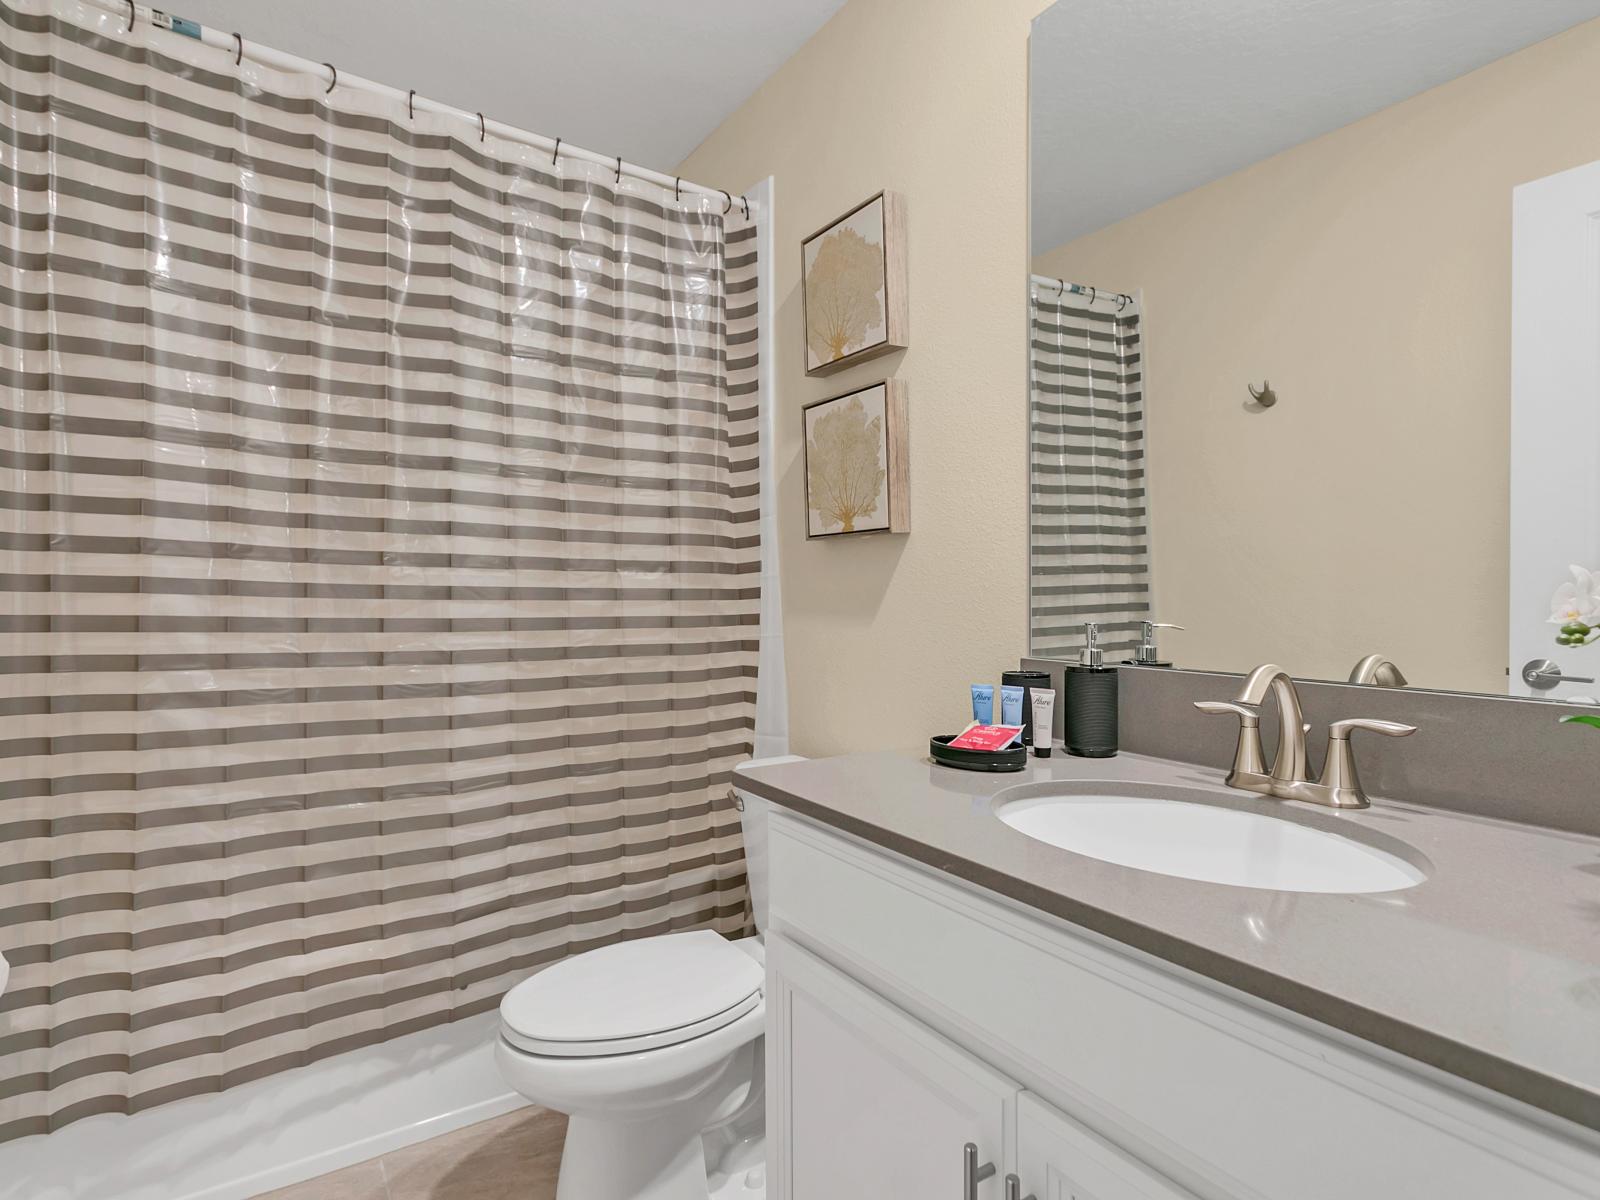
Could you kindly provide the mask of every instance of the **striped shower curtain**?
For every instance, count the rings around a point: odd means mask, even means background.
[[[745,873],[728,772],[752,744],[760,578],[755,228],[739,206],[686,198],[518,144],[310,77],[288,76],[73,0],[0,0],[0,578],[5,595],[0,740],[0,948],[13,970],[0,1006],[0,1139],[226,1087],[494,1007],[505,989],[544,964],[604,942],[693,925],[734,932],[743,924]]]
[[[1030,650],[1037,657],[1074,658],[1082,647],[1084,622],[1099,621],[1108,661],[1121,659],[1138,645],[1140,623],[1150,617],[1150,575],[1139,303],[1136,298],[1122,305],[1088,301],[1063,287],[1060,294],[1034,285],[1030,309]]]

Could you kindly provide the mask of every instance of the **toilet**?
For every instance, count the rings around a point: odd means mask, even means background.
[[[627,941],[579,954],[545,969],[511,989],[502,1000],[495,1052],[500,1074],[513,1089],[534,1103],[569,1115],[556,1200],[703,1200],[736,1197],[758,1200],[766,1194],[760,1157],[764,960],[759,936],[766,920],[766,801],[741,791],[739,798],[752,908],[758,937],[733,941],[709,930],[684,931]],[[750,761],[745,767],[800,761],[787,756]]]

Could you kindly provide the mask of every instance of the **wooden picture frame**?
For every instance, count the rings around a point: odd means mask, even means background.
[[[876,533],[910,533],[909,495],[909,434],[906,384],[896,379],[885,379],[802,407],[806,538],[817,539]]]
[[[806,375],[827,375],[854,364],[909,346],[909,321],[905,202],[899,194],[883,190],[802,240],[802,305]]]

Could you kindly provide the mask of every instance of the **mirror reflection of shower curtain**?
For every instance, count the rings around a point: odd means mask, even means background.
[[[756,225],[719,197],[686,196],[475,129],[312,76],[287,74],[73,0],[0,0],[0,487],[4,734],[0,734],[0,946],[13,968],[0,1008],[0,1140],[212,1091],[479,1012],[542,964],[617,939],[698,926],[735,934],[744,925],[745,876],[729,772],[753,747],[760,590]]]
[[[1140,624],[1150,614],[1150,572],[1139,300],[1133,298],[1118,311],[1116,302],[1096,301],[1036,284],[1031,286],[1029,423],[1030,553],[1030,651],[1039,657],[1074,657],[1082,647],[1084,622],[1099,621],[1108,662],[1122,659],[1138,645]]]

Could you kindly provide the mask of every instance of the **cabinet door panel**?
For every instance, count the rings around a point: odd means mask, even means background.
[[[1022,1093],[1017,1104],[1017,1168],[1023,1196],[1033,1193],[1039,1200],[1193,1200],[1191,1195],[1031,1094]]]
[[[995,1173],[977,1186],[977,1200],[1000,1200],[1017,1086],[841,973],[780,937],[768,943],[769,1065],[769,1137],[776,1179],[772,1200],[963,1200],[963,1145],[977,1144],[980,1162],[995,1164]]]

